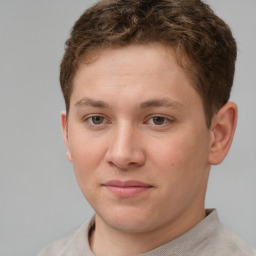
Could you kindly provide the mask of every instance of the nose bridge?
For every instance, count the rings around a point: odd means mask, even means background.
[[[140,138],[141,138],[138,130],[130,123],[125,121],[116,126],[110,139],[110,142],[107,154],[107,161],[110,163],[115,165],[120,168],[126,168],[132,165],[143,165],[145,158]]]

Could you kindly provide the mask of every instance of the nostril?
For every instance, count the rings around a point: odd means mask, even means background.
[[[138,165],[140,165],[136,162],[129,162],[113,161],[108,161],[108,163],[110,166],[114,166],[119,168],[122,169],[127,169],[129,167],[134,167]]]
[[[116,165],[111,161],[110,161],[107,163],[111,166],[112,166]]]
[[[128,166],[133,166],[137,164],[136,162],[132,162],[128,163]]]

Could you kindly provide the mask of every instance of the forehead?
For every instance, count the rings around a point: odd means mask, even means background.
[[[113,47],[101,49],[96,49],[88,52],[81,60],[78,69],[79,70],[84,64],[88,66],[94,66],[94,63],[99,69],[102,65],[107,69],[106,63],[113,66],[118,64],[124,66],[121,68],[127,68],[136,66],[145,67],[149,67],[153,60],[155,62],[155,66],[160,64],[156,62],[160,60],[165,62],[168,58],[168,57],[177,59],[176,58],[175,48],[158,43],[150,43],[148,44],[135,44],[129,45],[122,47]],[[146,61],[149,65],[144,65]],[[133,61],[136,59],[136,62]]]
[[[148,74],[156,76],[162,76],[164,72],[167,75],[177,71],[183,74],[183,69],[180,64],[185,62],[185,58],[178,62],[175,49],[173,47],[167,46],[157,43],[151,43],[147,45],[132,45],[116,48],[108,48],[101,50],[94,50],[85,55],[78,65],[77,71],[73,81],[74,86],[78,83],[87,75],[87,78],[92,78],[95,80],[112,76],[119,77],[126,75],[136,78],[137,75],[143,75]],[[98,76],[100,72],[101,76]]]
[[[125,47],[112,49],[107,49],[91,53],[79,66],[74,79],[73,87],[73,92],[71,96],[71,104],[73,99],[80,100],[82,96],[88,98],[103,97],[117,96],[128,100],[134,99],[147,101],[151,98],[166,98],[167,94],[171,99],[183,95],[185,97],[189,94],[196,93],[189,78],[177,61],[175,49],[158,44],[151,44],[149,45],[133,45]]]

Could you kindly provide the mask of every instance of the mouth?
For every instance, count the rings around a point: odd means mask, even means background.
[[[101,185],[104,187],[110,192],[115,195],[119,197],[128,198],[137,196],[150,190],[154,187],[153,186],[149,184],[144,183],[140,181],[132,180],[123,181],[117,180],[111,180]]]

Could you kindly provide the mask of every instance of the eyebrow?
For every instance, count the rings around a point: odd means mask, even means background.
[[[184,108],[184,106],[180,103],[176,101],[174,101],[168,98],[163,98],[159,99],[154,99],[147,101],[144,102],[140,104],[140,109],[150,108],[151,107],[165,107],[177,109],[181,109],[180,110]]]
[[[84,98],[75,103],[75,107],[77,108],[87,106],[89,106],[97,108],[110,108],[108,104],[102,101],[92,99],[88,98]]]
[[[154,107],[165,107],[182,110],[184,107],[182,104],[176,101],[174,101],[168,98],[161,98],[159,99],[154,99],[146,101],[141,103],[139,107],[140,109],[144,109]],[[110,109],[110,106],[106,103],[102,101],[89,98],[86,97],[82,99],[75,103],[75,107],[78,108],[82,107],[89,106],[97,108],[105,108]]]

